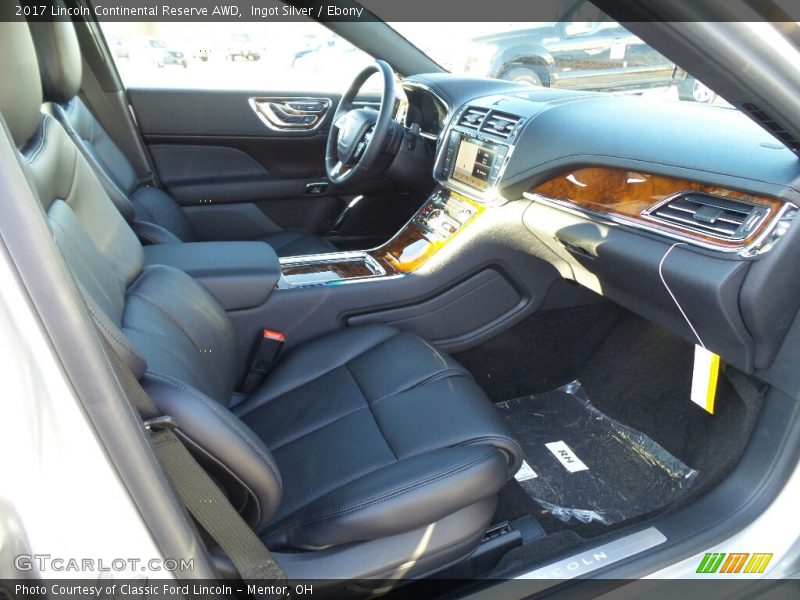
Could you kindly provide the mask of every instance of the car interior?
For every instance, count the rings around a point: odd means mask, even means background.
[[[10,196],[27,225],[26,238],[59,269],[55,306],[81,323],[108,368],[133,375],[124,393],[144,392],[290,579],[326,580],[337,595],[408,594],[442,580],[488,581],[530,574],[567,577],[568,572],[540,570],[564,557],[635,535],[644,554],[661,545],[686,554],[690,537],[739,509],[760,470],[747,461],[770,461],[797,415],[779,385],[791,353],[783,345],[800,305],[798,224],[800,165],[792,139],[774,137],[756,105],[747,112],[693,103],[645,103],[635,95],[562,90],[444,72],[410,46],[396,58],[381,54],[338,96],[279,90],[124,89],[95,21],[0,22],[0,108],[9,156],[25,176]],[[697,349],[712,351],[721,363],[715,396],[703,407],[691,401]],[[240,577],[230,558],[201,531],[211,568],[226,578]],[[185,519],[162,530],[167,544],[188,543],[174,528],[195,527]],[[378,93],[361,91],[370,76],[382,82]],[[358,42],[352,23],[338,30]],[[132,428],[146,440],[145,426],[139,418]]]

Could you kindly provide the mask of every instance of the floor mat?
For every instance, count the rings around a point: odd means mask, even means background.
[[[691,487],[698,472],[688,467],[644,434],[608,417],[591,405],[580,383],[576,381],[550,392],[518,398],[496,404],[502,417],[524,449],[526,463],[517,475],[518,483],[533,500],[561,521],[610,525],[658,510],[675,501]]]

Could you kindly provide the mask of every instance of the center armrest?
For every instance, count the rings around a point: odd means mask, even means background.
[[[262,304],[269,296],[279,280],[280,274],[279,260],[274,250],[268,244],[259,241],[201,242],[144,246],[145,266],[158,264],[172,266],[185,272],[195,279],[213,295],[226,311],[250,308]]]

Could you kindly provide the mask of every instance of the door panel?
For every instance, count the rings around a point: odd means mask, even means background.
[[[332,116],[340,97],[334,94],[311,94],[307,91],[271,93],[235,90],[153,89],[129,89],[129,98],[163,186],[183,207],[202,239],[251,238],[283,228],[303,229],[311,233],[325,233],[346,205],[342,190],[330,188],[321,194],[307,191],[308,184],[325,182],[324,167],[325,144]],[[301,127],[278,128],[265,123],[265,116],[254,109],[253,98],[281,99],[279,110],[313,111],[315,106],[303,106],[313,100],[325,105],[312,129]],[[283,120],[294,115],[278,113]]]
[[[248,202],[220,205],[203,205],[185,206],[184,211],[192,223],[199,238],[208,241],[258,238],[265,233],[274,233],[285,229],[311,231],[321,229],[321,223],[326,231],[342,211],[342,201],[336,196],[276,198],[261,202]]]
[[[324,159],[325,139],[295,141],[291,140],[241,139],[201,139],[185,136],[159,136],[146,139],[163,185],[183,206],[214,203],[246,202],[286,196],[304,196],[307,183],[325,179],[324,172],[317,162]]]
[[[330,110],[318,131],[276,131],[265,126],[251,106],[250,99],[256,97],[309,98],[309,91],[269,93],[262,91],[228,90],[175,89],[151,88],[147,89],[137,88],[128,90],[130,101],[136,111],[140,127],[144,135],[162,134],[219,135],[229,136],[294,137],[307,137],[315,135],[328,128],[331,116]],[[338,104],[339,94],[320,94],[313,96],[329,99],[334,107]]]

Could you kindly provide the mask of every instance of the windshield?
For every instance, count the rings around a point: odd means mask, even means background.
[[[581,90],[625,92],[649,97],[728,105],[714,92],[587,1],[572,4],[559,21],[518,23],[432,23],[392,22],[391,26],[445,69],[455,74],[498,78],[533,86]]]

